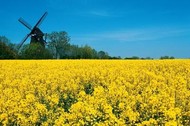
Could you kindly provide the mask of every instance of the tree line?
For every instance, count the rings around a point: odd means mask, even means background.
[[[72,44],[70,44],[70,38],[67,33],[68,32],[62,31],[60,32],[53,32],[49,34],[47,34],[47,43],[45,48],[39,44],[37,43],[30,44],[26,44],[21,47],[21,49],[18,49],[18,45],[10,42],[9,39],[4,36],[0,36],[0,59],[107,59],[111,58],[107,52],[103,51],[97,51],[88,45],[80,46]]]
[[[62,31],[60,32],[54,32],[47,34],[47,43],[45,48],[40,44],[36,43],[32,44],[26,44],[21,47],[21,49],[18,49],[18,45],[14,43],[11,43],[9,39],[4,36],[0,36],[0,59],[122,59],[120,56],[116,57],[111,57],[107,52],[103,51],[97,51],[88,45],[81,46],[70,44],[70,38],[67,33],[68,32]],[[151,60],[154,58],[148,57],[144,57],[146,58],[135,56],[131,56],[133,57],[127,57],[123,59],[132,60],[139,60],[139,59],[143,60],[146,59]],[[172,56],[161,56],[160,59],[176,59]]]

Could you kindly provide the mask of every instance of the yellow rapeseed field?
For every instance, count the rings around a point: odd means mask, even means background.
[[[119,60],[22,60],[0,60],[0,125],[25,125],[23,126],[38,125],[49,126],[54,125],[59,126],[63,125],[70,126],[84,126],[82,125],[91,126],[120,126],[127,125],[147,126],[162,125],[171,126],[190,125],[190,60],[139,60],[135,61]]]

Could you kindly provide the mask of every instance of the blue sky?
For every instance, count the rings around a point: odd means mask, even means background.
[[[43,32],[49,33],[53,31],[66,31],[69,35],[71,39],[71,43],[79,45],[79,46],[88,44],[99,51],[103,50],[107,52],[112,56],[130,57],[131,56],[147,57],[148,56],[158,58],[165,55],[174,56],[178,58],[190,58],[190,0],[5,0],[1,2],[0,13],[1,17],[0,22],[0,34],[5,36],[15,43],[19,43],[28,32],[30,31],[17,21],[20,16],[33,26],[44,12],[48,10],[48,15],[40,27]]]

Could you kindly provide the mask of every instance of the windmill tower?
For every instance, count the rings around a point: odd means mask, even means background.
[[[31,37],[31,39],[30,44],[35,43],[40,43],[45,49],[45,45],[46,41],[44,39],[44,34],[40,29],[39,27],[40,25],[43,21],[47,15],[48,14],[46,11],[38,21],[34,27],[33,27],[23,19],[21,18],[20,17],[18,21],[21,23],[30,30],[30,33],[26,35],[22,41],[20,43],[18,48],[20,49],[26,40],[30,37]]]

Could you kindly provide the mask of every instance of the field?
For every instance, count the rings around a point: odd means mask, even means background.
[[[58,126],[63,125],[92,126],[90,125],[101,126],[109,125],[111,126],[116,125],[120,126],[127,125],[147,126],[162,125],[170,126],[185,125],[190,126],[190,60],[139,60],[135,61],[117,60],[27,60],[20,61],[18,60],[7,61],[9,60],[0,60],[0,125],[23,125],[27,126],[32,125],[42,125],[47,126],[56,125]]]

